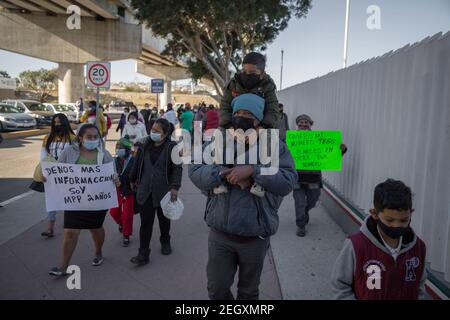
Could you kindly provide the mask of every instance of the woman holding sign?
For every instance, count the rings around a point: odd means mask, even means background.
[[[44,161],[51,162],[58,161],[58,158],[65,148],[69,147],[75,139],[75,135],[66,116],[61,113],[53,115],[50,133],[44,138],[40,156],[40,161]],[[44,237],[50,238],[54,236],[54,227],[56,219],[56,211],[50,211],[48,214],[48,230],[40,234]]]
[[[171,253],[170,234],[170,220],[164,216],[161,208],[160,203],[164,196],[169,192],[171,193],[171,200],[176,201],[182,178],[182,165],[173,163],[171,155],[173,148],[176,148],[176,143],[171,140],[171,135],[174,130],[174,126],[167,120],[161,118],[156,120],[151,129],[150,137],[144,140],[137,154],[135,164],[130,174],[130,178],[136,191],[136,200],[141,207],[140,213],[141,217],[140,238],[140,246],[138,255],[132,258],[131,262],[138,265],[143,265],[149,263],[150,243],[155,216],[158,216],[161,234],[161,251],[163,255],[167,255]]]
[[[92,266],[98,266],[103,263],[102,248],[105,237],[105,233],[103,226],[107,210],[99,211],[65,211],[64,216],[64,236],[62,254],[62,260],[59,268],[57,267],[51,269],[49,274],[55,276],[67,275],[66,271],[73,253],[76,247],[79,235],[82,229],[90,229],[95,246],[95,256],[92,262]],[[58,160],[62,163],[89,165],[94,165],[108,163],[113,161],[112,156],[104,147],[100,132],[96,126],[92,124],[85,124],[80,127],[77,135],[76,142],[62,152]],[[115,179],[116,186],[120,186],[120,182],[118,178]]]

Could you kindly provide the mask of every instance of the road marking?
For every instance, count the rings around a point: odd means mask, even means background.
[[[0,207],[3,207],[10,204],[14,202],[30,195],[34,193],[36,191],[31,190],[27,192],[26,192],[9,199],[5,201],[0,203]]]
[[[31,129],[29,130],[21,130],[9,132],[6,134],[4,135],[16,135],[25,133],[30,134],[30,133],[34,133],[46,130],[49,130],[47,129]]]
[[[26,130],[10,132],[4,133],[3,136],[4,138],[9,140],[12,139],[24,138],[43,134],[46,134],[50,132],[50,129],[34,129],[32,130]]]

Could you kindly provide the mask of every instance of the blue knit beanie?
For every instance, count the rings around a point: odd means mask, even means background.
[[[261,122],[264,116],[265,100],[257,95],[249,93],[238,96],[233,99],[231,105],[233,109],[233,114],[239,110],[244,110],[248,111],[254,115],[257,120]]]

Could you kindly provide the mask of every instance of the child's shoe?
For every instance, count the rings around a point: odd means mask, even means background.
[[[250,191],[253,195],[260,197],[264,197],[265,193],[264,189],[258,184],[256,183],[254,183]]]
[[[228,188],[224,185],[223,184],[221,185],[220,186],[213,189],[213,193],[216,194],[221,194],[226,193],[228,192]]]

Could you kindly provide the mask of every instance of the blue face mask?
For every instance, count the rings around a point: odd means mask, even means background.
[[[151,139],[156,142],[160,142],[162,138],[161,139],[161,135],[162,134],[158,133],[151,132],[150,135]]]
[[[97,148],[99,144],[99,139],[95,139],[97,140],[83,140],[83,146],[88,150],[93,150]]]

